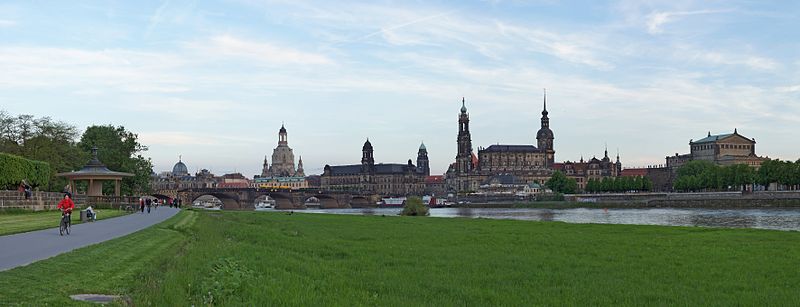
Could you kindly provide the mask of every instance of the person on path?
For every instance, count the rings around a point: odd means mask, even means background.
[[[71,213],[75,206],[73,202],[68,194],[65,194],[63,199],[58,203],[57,208],[62,210],[62,215],[67,215],[68,221],[72,222],[71,221]]]
[[[142,198],[140,198],[140,209],[141,213],[144,213],[145,203],[144,199]]]
[[[149,198],[148,197],[145,201],[145,202],[147,209],[147,213],[149,214],[151,210],[152,200]]]
[[[91,206],[89,206],[84,210],[86,210],[86,214],[88,219],[94,221],[96,220],[96,213]]]

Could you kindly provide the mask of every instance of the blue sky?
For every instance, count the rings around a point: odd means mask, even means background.
[[[793,160],[800,158],[800,19],[800,2],[784,1],[401,1],[174,1],[6,1],[0,4],[0,108],[13,114],[49,116],[83,127],[94,124],[119,124],[139,134],[158,170],[169,170],[181,154],[192,172],[205,167],[218,174],[238,171],[250,176],[259,173],[264,155],[271,155],[281,123],[285,122],[295,154],[303,157],[307,173],[319,173],[325,164],[359,163],[363,141],[369,136],[378,162],[402,162],[414,157],[421,140],[428,147],[433,173],[443,173],[456,155],[457,116],[462,96],[467,98],[474,147],[496,144],[535,144],[542,102],[542,88],[547,88],[551,125],[555,135],[556,160],[563,161],[602,155],[606,142],[612,155],[619,150],[624,167],[661,164],[666,155],[688,152],[688,141],[713,133],[739,132],[758,141],[757,154]]]

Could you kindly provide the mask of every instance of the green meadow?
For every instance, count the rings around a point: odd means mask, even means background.
[[[57,210],[41,211],[36,212],[26,211],[18,211],[0,212],[0,235],[4,235],[58,227],[60,222],[61,212]],[[98,220],[121,216],[127,214],[125,211],[112,209],[96,209]],[[73,225],[81,223],[77,209],[73,212],[72,221]]]
[[[723,306],[785,306],[800,303],[800,272],[800,233],[763,230],[586,224],[454,218],[359,216],[272,212],[199,212],[187,210],[159,225],[109,242],[87,247],[24,267],[0,273],[0,304],[43,305],[78,304],[70,301],[68,294],[89,293],[118,294],[127,297],[126,302],[141,306],[187,306],[192,305],[247,306],[292,305],[310,306],[398,305],[411,306],[581,305],[628,306],[657,305]],[[82,269],[88,262],[97,270]]]

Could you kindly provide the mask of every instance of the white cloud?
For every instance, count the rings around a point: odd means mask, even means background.
[[[266,42],[259,42],[229,35],[220,35],[210,38],[209,42],[197,43],[193,43],[189,45],[193,49],[201,51],[208,51],[218,56],[233,57],[242,57],[251,60],[255,60],[263,63],[280,64],[305,64],[309,65],[330,64],[334,64],[333,60],[324,55],[280,46]]]
[[[658,34],[663,32],[663,26],[668,23],[675,21],[680,18],[687,16],[698,15],[713,14],[727,12],[731,10],[697,10],[695,11],[673,11],[655,12],[651,13],[645,17],[646,21],[645,22],[647,30],[650,34]]]
[[[0,19],[0,28],[5,27],[12,27],[17,25],[17,22],[12,20],[8,20]]]

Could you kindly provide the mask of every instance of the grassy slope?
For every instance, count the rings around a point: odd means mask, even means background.
[[[800,265],[800,233],[753,230],[611,225],[582,225],[517,221],[350,216],[228,212],[202,214],[195,229],[198,239],[188,244],[183,256],[163,267],[164,271],[151,273],[150,279],[162,281],[137,290],[134,296],[140,304],[162,305],[218,303],[229,305],[551,305],[763,305],[771,302],[780,305],[799,302],[800,294],[795,288],[800,281],[796,268]]]
[[[0,235],[5,235],[43,229],[58,227],[61,215],[60,211],[52,211],[30,212],[22,212],[6,213],[0,214]],[[97,209],[98,215],[98,220],[110,218],[125,215],[126,211],[103,209]],[[72,223],[77,224],[81,223],[79,217],[79,212],[75,211],[72,217]]]
[[[192,217],[189,212],[183,212],[178,215],[160,224],[121,238],[83,248],[26,266],[0,273],[0,306],[17,304],[27,306],[49,306],[82,305],[69,299],[69,295],[87,293],[124,294],[141,285],[144,273],[153,270],[153,266],[165,260],[165,256],[173,255],[180,247],[187,237],[180,225]],[[91,264],[92,270],[86,269]],[[84,304],[90,306],[95,304]]]
[[[800,261],[800,233],[756,230],[613,225],[585,225],[544,222],[471,219],[449,219],[268,213],[260,212],[184,212],[164,224],[128,236],[0,274],[0,306],[10,302],[64,304],[68,294],[92,292],[130,294],[137,305],[167,306],[217,303],[223,305],[614,305],[790,305],[800,301],[798,268]],[[93,262],[98,272],[79,271],[78,265]],[[67,284],[63,290],[55,284]]]

